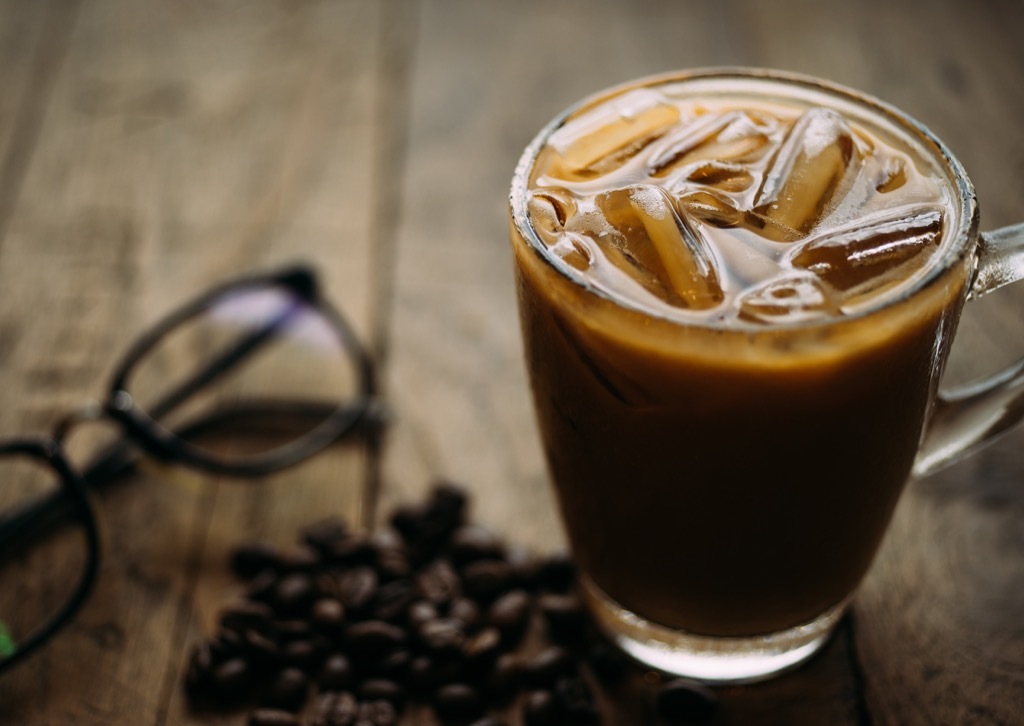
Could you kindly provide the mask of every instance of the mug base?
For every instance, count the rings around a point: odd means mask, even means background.
[[[609,597],[588,578],[581,576],[581,589],[583,597],[601,631],[625,653],[643,665],[673,676],[687,677],[713,684],[746,683],[763,680],[795,668],[809,659],[827,642],[846,609],[847,603],[843,602],[808,623],[768,635],[749,637],[718,637],[697,635],[655,624],[625,609]]]

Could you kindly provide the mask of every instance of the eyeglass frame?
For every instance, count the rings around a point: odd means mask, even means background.
[[[86,562],[80,579],[58,612],[5,655],[0,649],[0,675],[25,660],[71,620],[90,595],[98,576],[100,553],[98,525],[89,493],[90,487],[109,480],[132,465],[126,454],[134,448],[160,461],[179,463],[205,473],[246,478],[259,478],[301,463],[351,434],[361,432],[374,445],[388,417],[379,398],[374,363],[343,315],[323,296],[313,267],[297,264],[277,271],[238,278],[218,285],[174,310],[134,340],[115,367],[104,403],[87,407],[60,420],[50,438],[0,437],[0,457],[24,456],[46,465],[58,475],[60,487],[49,497],[0,514],[0,558],[7,556],[4,545],[44,529],[61,515],[79,519],[85,535]],[[358,378],[357,393],[351,401],[336,405],[308,401],[291,403],[275,402],[275,406],[294,414],[325,418],[303,436],[260,457],[231,463],[221,461],[185,440],[184,435],[215,426],[227,415],[246,415],[245,407],[238,406],[186,424],[177,434],[155,420],[161,413],[149,414],[138,406],[125,387],[132,368],[172,331],[211,308],[212,303],[236,290],[284,288],[324,317],[350,357]],[[119,425],[121,437],[80,472],[71,463],[61,443],[73,424],[84,419],[109,419]],[[172,410],[202,387],[245,360],[262,340],[252,335],[227,356],[221,355],[156,404],[153,408]],[[377,494],[374,483],[364,494],[369,513]],[[270,325],[260,335],[273,333]],[[0,639],[5,636],[0,618]]]

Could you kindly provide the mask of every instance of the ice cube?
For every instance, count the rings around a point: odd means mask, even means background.
[[[804,113],[794,124],[778,151],[766,173],[754,204],[755,211],[802,234],[807,234],[841,197],[860,158],[858,147],[849,126],[840,114],[830,109],[812,108]]]
[[[655,274],[666,279],[668,288],[687,308],[706,309],[719,304],[724,297],[711,248],[695,226],[677,212],[671,198],[659,187],[647,185],[636,185],[600,196],[598,202],[609,222],[624,234],[627,247]]]
[[[688,174],[687,181],[704,186],[709,186],[727,192],[737,192],[746,189],[753,184],[753,175],[748,169],[736,164],[713,161],[710,161],[695,168]]]
[[[576,205],[571,195],[563,190],[551,189],[533,190],[528,201],[529,214],[534,228],[543,241],[549,245],[555,244],[561,235],[567,222],[576,213]]]
[[[652,176],[663,177],[684,164],[702,161],[737,161],[748,157],[767,146],[769,142],[764,126],[745,112],[732,111],[720,114],[705,114],[671,132],[658,142],[657,148],[652,147],[652,154],[649,162]]]
[[[844,225],[807,240],[789,254],[793,266],[810,271],[834,288],[852,294],[859,294],[887,283],[895,276],[904,278],[913,271],[913,266],[921,266],[939,246],[943,225],[942,208],[931,205],[910,205],[880,212]]]
[[[642,88],[628,92],[599,109],[591,109],[567,122],[549,137],[549,145],[561,156],[561,174],[566,174],[568,178],[578,177],[610,157],[618,157],[643,147],[678,121],[680,114],[679,109],[658,92]]]
[[[764,323],[797,322],[839,314],[839,307],[832,295],[821,281],[812,275],[791,272],[781,277],[775,278],[744,293],[737,300],[739,318],[751,322]]]

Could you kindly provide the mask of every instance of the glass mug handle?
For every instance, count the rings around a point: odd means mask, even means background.
[[[1024,358],[1003,370],[981,381],[952,391],[939,394],[927,422],[921,448],[915,461],[913,471],[915,477],[927,476],[959,460],[1024,419]],[[1024,278],[1024,223],[980,234],[977,253],[979,266],[968,296],[968,301],[976,299],[1005,285]]]

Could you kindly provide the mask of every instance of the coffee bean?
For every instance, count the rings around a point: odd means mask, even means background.
[[[317,670],[323,658],[324,649],[315,640],[296,640],[285,643],[282,647],[282,657],[284,661],[307,673],[311,673]]]
[[[565,552],[551,554],[538,563],[536,578],[539,585],[542,589],[555,592],[566,592],[576,583],[576,567],[569,554]]]
[[[293,573],[283,577],[278,583],[275,589],[274,598],[278,612],[288,615],[300,615],[307,612],[315,596],[314,581],[306,574]]]
[[[363,535],[352,534],[333,543],[325,556],[326,560],[332,565],[346,568],[360,566],[369,566],[373,564],[376,552],[369,538]]]
[[[219,663],[229,659],[243,654],[245,650],[245,643],[241,633],[239,631],[221,627],[214,638],[209,641],[209,645],[212,658],[215,663]]]
[[[286,620],[279,620],[274,623],[274,630],[281,641],[307,640],[316,637],[310,621],[306,619],[291,618]]]
[[[243,579],[249,579],[266,570],[277,570],[280,548],[268,542],[260,540],[252,540],[240,543],[234,547],[230,555],[230,568],[239,577]]]
[[[669,681],[662,685],[655,698],[655,707],[658,715],[668,723],[677,724],[706,724],[713,716],[717,708],[717,700],[710,688],[698,682],[687,679],[678,678]]]
[[[310,684],[306,675],[300,669],[290,667],[282,670],[272,678],[265,691],[263,705],[287,711],[296,711],[302,708],[307,699]]]
[[[486,716],[484,717],[472,722],[469,726],[507,726],[507,722],[499,718],[491,716]]]
[[[371,605],[376,595],[378,586],[378,576],[371,567],[361,566],[337,573],[329,578],[322,578],[319,582],[322,594],[340,601],[348,612],[357,614],[365,612]]]
[[[307,572],[316,568],[321,562],[321,554],[314,548],[304,544],[300,544],[279,550],[275,567],[282,573]]]
[[[478,627],[481,622],[482,618],[479,606],[471,599],[464,597],[460,597],[453,601],[448,608],[448,617],[456,619],[462,622],[467,631],[471,631]]]
[[[350,687],[353,682],[353,670],[350,660],[344,654],[336,653],[326,657],[320,675],[319,684],[322,689],[328,691],[341,691]]]
[[[630,663],[628,659],[618,648],[603,640],[596,640],[589,645],[587,656],[587,661],[593,673],[602,681],[609,684],[618,683],[629,672]]]
[[[415,630],[425,623],[438,618],[439,614],[437,607],[432,603],[426,600],[417,600],[409,605],[407,612],[407,622],[409,626]]]
[[[571,594],[545,593],[538,598],[538,606],[543,616],[547,626],[547,631],[553,640],[564,645],[574,645],[579,644],[584,640],[588,619],[586,612],[578,596]]]
[[[251,669],[249,662],[241,658],[233,658],[216,666],[211,673],[210,684],[212,694],[221,700],[230,702],[245,694],[250,681]]]
[[[366,656],[371,659],[378,658],[385,653],[403,645],[406,640],[406,632],[393,624],[377,620],[368,620],[351,625],[348,631],[348,644],[354,654]]]
[[[508,563],[513,581],[517,586],[531,591],[537,588],[537,576],[539,565],[538,561],[527,547],[514,543],[506,545],[504,559]]]
[[[470,597],[478,601],[489,602],[497,597],[512,585],[512,573],[507,561],[496,559],[486,559],[472,562],[466,565],[463,569],[462,583],[464,592]]]
[[[397,622],[404,619],[410,605],[415,601],[417,593],[415,587],[409,579],[397,579],[379,586],[372,610],[372,617],[376,619]]]
[[[186,692],[191,698],[196,699],[204,696],[210,683],[212,670],[214,666],[213,655],[209,643],[201,642],[192,650],[185,676],[185,684]]]
[[[375,700],[362,703],[359,707],[358,716],[354,726],[395,726],[398,722],[398,716],[395,707],[389,702],[385,700]]]
[[[452,558],[456,563],[461,564],[483,559],[500,559],[504,557],[504,547],[498,538],[488,529],[478,525],[466,524],[454,531],[449,545]]]
[[[460,653],[466,640],[466,635],[463,623],[453,618],[439,618],[425,623],[417,630],[417,635],[420,642],[429,653],[436,656],[453,656]]]
[[[561,679],[557,682],[553,691],[554,700],[559,713],[564,716],[564,723],[576,726],[588,726],[599,723],[599,713],[593,693],[583,678],[579,676],[574,676]]]
[[[301,726],[301,723],[297,716],[285,710],[269,708],[261,708],[251,712],[248,722],[249,726]]]
[[[403,647],[387,653],[372,661],[363,661],[360,666],[362,674],[366,677],[381,678],[407,684],[409,677],[409,671],[413,656],[410,650]]]
[[[532,602],[530,595],[525,590],[512,590],[496,599],[488,610],[486,619],[489,624],[497,628],[502,635],[503,643],[508,647],[518,643],[525,631],[530,621]]]
[[[219,622],[224,628],[238,632],[253,630],[263,633],[270,633],[275,615],[271,607],[263,603],[248,600],[244,600],[233,604],[221,610],[219,617]]]
[[[433,701],[434,709],[440,719],[444,721],[475,719],[482,715],[484,704],[479,692],[471,686],[465,683],[453,683],[441,687],[435,695]]]
[[[302,530],[301,537],[303,543],[316,549],[323,554],[328,553],[333,545],[346,537],[349,533],[349,528],[346,522],[338,517],[329,517],[312,524]]]
[[[485,668],[495,662],[501,651],[502,637],[497,628],[489,627],[480,631],[466,641],[462,649],[464,658],[469,668],[474,669]]]
[[[267,604],[272,604],[279,577],[278,573],[273,570],[264,570],[250,580],[246,588],[244,599]]]
[[[523,683],[525,667],[522,658],[516,653],[506,653],[499,656],[490,672],[484,680],[484,689],[489,699],[499,703],[504,703],[517,693]]]
[[[359,713],[359,705],[354,695],[346,690],[338,692],[328,692],[320,694],[315,701],[310,722],[310,726],[351,726],[356,723]]]
[[[333,639],[339,637],[342,633],[346,619],[344,606],[340,601],[333,598],[322,598],[316,600],[313,604],[310,617],[311,624],[316,630]]]
[[[359,698],[367,701],[386,700],[397,710],[401,710],[405,699],[405,692],[399,684],[391,680],[376,678],[365,680],[359,685],[357,693]]]
[[[525,665],[525,680],[532,686],[536,688],[548,688],[553,687],[559,678],[573,674],[576,665],[570,653],[564,648],[557,646],[553,646],[545,649],[528,660]]]
[[[437,606],[446,606],[461,594],[461,583],[458,574],[449,562],[444,559],[436,559],[427,565],[418,572],[415,579],[418,593],[420,597]]]
[[[525,726],[563,726],[560,721],[560,715],[552,693],[545,690],[537,690],[529,692],[523,702],[522,710],[523,722]]]

